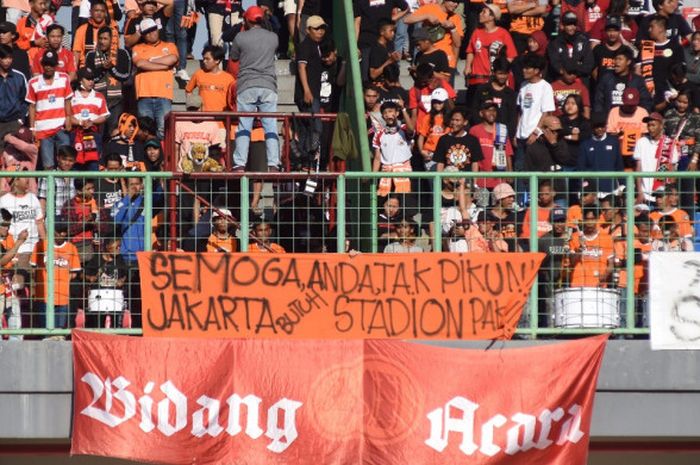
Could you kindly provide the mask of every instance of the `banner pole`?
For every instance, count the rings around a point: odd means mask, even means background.
[[[153,195],[153,187],[152,185],[153,179],[148,172],[144,181],[145,181],[144,192],[144,198],[143,203],[144,207],[143,211],[145,216],[144,219],[144,251],[152,251],[152,242],[151,237],[152,229],[153,207],[152,197]]]
[[[46,235],[44,247],[44,251],[46,259],[46,273],[45,277],[46,301],[46,329],[55,329],[55,301],[54,297],[55,283],[54,267],[55,253],[54,247],[55,243],[55,214],[56,210],[55,191],[55,172],[48,172],[46,180],[47,184],[46,221]]]
[[[635,180],[630,173],[626,173],[626,179],[627,186],[626,191],[626,220],[627,224],[626,243],[626,290],[626,307],[624,310],[626,313],[626,328],[629,329],[635,328],[635,310],[634,269],[634,215],[635,193]]]
[[[434,222],[433,235],[433,242],[434,240],[433,248],[435,252],[442,252],[442,228],[439,220],[441,217],[441,205],[442,207],[441,197],[442,179],[435,176],[433,176],[432,189],[433,200],[432,205]]]
[[[529,247],[531,253],[538,251],[538,206],[537,202],[538,196],[538,182],[537,175],[531,174],[529,178],[530,214],[530,225]],[[529,326],[533,339],[537,337],[538,322],[538,277],[536,273],[530,292],[530,322]]]
[[[240,180],[241,200],[240,207],[240,235],[239,239],[241,252],[247,252],[249,244],[249,235],[250,231],[249,222],[249,178],[246,176],[242,176]]]

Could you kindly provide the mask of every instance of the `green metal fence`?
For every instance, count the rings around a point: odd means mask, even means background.
[[[566,173],[558,172],[536,173],[459,173],[452,172],[388,174],[384,173],[349,172],[339,175],[324,175],[333,187],[313,195],[333,196],[337,199],[332,210],[333,222],[325,215],[319,220],[325,230],[332,228],[335,232],[324,236],[324,241],[335,241],[335,250],[347,251],[347,241],[361,252],[380,252],[377,219],[380,208],[376,193],[377,180],[386,177],[410,178],[414,183],[427,182],[429,186],[413,192],[429,204],[434,219],[440,219],[442,180],[460,178],[472,181],[490,178],[506,178],[527,183],[527,190],[517,194],[528,194],[530,199],[537,199],[540,180],[602,179],[622,179],[628,187],[623,194],[627,231],[634,231],[635,185],[637,178],[658,178],[659,173]],[[239,251],[247,251],[251,240],[248,233],[253,222],[249,217],[254,184],[262,182],[272,185],[271,191],[275,192],[278,184],[287,180],[289,176],[283,173],[278,175],[248,173],[244,176],[232,174],[226,177],[225,194],[231,194],[230,189],[237,189],[238,204],[224,206],[237,214],[238,242]],[[149,250],[152,243],[152,219],[154,215],[153,194],[157,184],[165,180],[182,182],[187,179],[172,173],[121,172],[70,172],[70,178],[143,178],[144,249]],[[525,337],[534,337],[593,333],[612,330],[597,328],[561,328],[541,325],[541,303],[537,283],[532,289],[528,306],[525,310],[518,333]],[[612,329],[614,333],[624,335],[642,335],[648,333],[648,328],[636,325],[638,300],[634,290],[634,235],[628,233],[625,237],[627,258],[625,264],[627,279],[623,300],[626,304],[623,313],[624,326]],[[51,172],[0,173],[0,177],[14,178],[19,177],[45,178],[48,182],[46,215],[45,220],[48,244],[53,244],[55,232],[56,191],[55,178],[65,178],[65,173]],[[54,310],[54,282],[51,278],[47,281],[46,328],[0,329],[2,335],[48,336],[69,334],[69,329],[56,328]],[[166,223],[169,213],[182,211],[181,203],[187,192],[174,186],[171,181],[163,184],[165,203],[160,209],[166,213]],[[527,241],[531,250],[538,250],[536,200],[530,204],[530,235]],[[363,215],[351,209],[362,208],[350,205],[349,199],[360,194],[370,198],[369,211]],[[434,252],[442,250],[441,227],[433,227],[431,240]],[[54,248],[47,247],[46,270],[47,276],[54,276]],[[666,178],[697,180],[699,174],[690,172],[666,173]],[[101,331],[140,335],[140,328],[102,328]],[[174,247],[184,238],[171,235],[165,237],[161,245],[164,249]],[[280,223],[278,238],[286,234],[290,240],[309,238],[294,237],[294,230]],[[296,218],[304,217],[304,207],[294,203]],[[349,218],[370,217],[370,224],[358,224]],[[283,207],[281,202],[276,205],[278,214]],[[296,179],[303,179],[304,175],[296,174]],[[331,206],[323,211],[330,214]],[[368,230],[370,237],[363,237]]]

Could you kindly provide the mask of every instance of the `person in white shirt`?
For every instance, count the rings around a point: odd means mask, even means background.
[[[525,57],[523,61],[523,74],[526,82],[522,85],[517,97],[517,104],[520,111],[520,115],[516,132],[517,146],[517,151],[514,163],[515,171],[521,171],[523,167],[525,150],[525,145],[534,143],[542,133],[541,126],[544,117],[555,111],[552,85],[542,78],[542,72],[545,66],[544,58],[538,55],[532,54]]]
[[[0,209],[5,209],[12,214],[9,232],[13,237],[18,237],[22,231],[27,230],[29,235],[26,240],[19,248],[17,257],[20,262],[28,264],[30,256],[39,240],[45,238],[44,218],[40,202],[36,195],[28,191],[29,178],[18,178],[11,179],[12,191],[0,197]]]
[[[647,124],[648,135],[639,139],[635,147],[633,157],[636,162],[636,172],[653,172],[674,171],[679,158],[678,148],[671,137],[664,135],[664,119],[661,114],[654,112],[642,120]],[[637,203],[654,202],[653,191],[667,181],[663,178],[637,178]]]

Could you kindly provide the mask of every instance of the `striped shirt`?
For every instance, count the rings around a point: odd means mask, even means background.
[[[29,81],[26,99],[27,102],[36,106],[35,123],[35,137],[39,140],[43,138],[49,137],[56,133],[64,126],[66,118],[65,105],[65,100],[73,97],[73,93],[68,75],[60,72],[56,72],[51,83],[47,83],[42,74],[34,77]]]
[[[101,117],[105,117],[110,115],[104,96],[93,89],[89,92],[87,96],[83,96],[80,91],[76,92],[71,101],[73,116],[80,121],[88,120],[93,121]]]

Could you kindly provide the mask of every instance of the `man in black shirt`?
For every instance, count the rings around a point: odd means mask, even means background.
[[[395,34],[395,24],[392,20],[382,19],[379,24],[379,36],[377,41],[372,47],[369,58],[369,76],[371,81],[375,82],[381,79],[385,69],[390,68],[398,68],[398,63],[401,59],[401,52],[394,51],[393,42]]]
[[[665,93],[670,90],[669,82],[669,73],[673,66],[684,61],[684,54],[683,50],[678,42],[667,38],[666,33],[667,18],[656,14],[649,22],[649,30],[650,40],[654,42],[654,48],[651,75],[651,79],[653,83],[653,96],[655,111],[664,111],[667,105],[668,95]],[[649,62],[645,60],[644,46],[642,52],[641,57],[642,61],[643,75],[645,79],[649,79],[648,74],[644,72],[644,65]],[[644,40],[642,44],[647,43]]]
[[[378,37],[378,26],[380,20],[394,20],[399,13],[407,9],[408,6],[405,0],[353,0],[353,6],[355,25],[355,32],[358,39],[358,47],[361,53],[361,74],[363,81],[369,77],[369,60],[371,49],[377,41]]]
[[[652,99],[643,79],[638,75],[633,73],[631,69],[632,61],[634,56],[632,51],[629,47],[623,46],[618,49],[615,54],[615,65],[614,72],[602,76],[597,86],[593,106],[594,113],[601,113],[608,114],[612,107],[622,105],[622,97],[625,90],[630,87],[635,88],[639,91],[640,99],[640,106],[650,111],[652,107]]]
[[[433,155],[433,159],[437,164],[437,171],[443,171],[446,166],[456,166],[460,171],[471,172],[478,172],[478,162],[484,159],[480,144],[477,138],[468,134],[467,129],[468,121],[466,111],[456,107],[451,113],[450,124],[451,132],[442,136],[439,140]]]
[[[472,114],[477,115],[483,103],[490,100],[497,104],[497,116],[496,121],[507,126],[509,135],[514,135],[516,132],[518,110],[516,101],[517,97],[515,91],[508,86],[510,63],[505,57],[500,57],[495,59],[492,65],[492,77],[490,82],[479,85],[474,93],[474,97],[471,103],[472,107]]]
[[[677,12],[679,0],[653,0],[653,4],[656,11],[656,15],[648,15],[642,18],[639,22],[639,26],[637,36],[637,42],[652,39],[649,31],[650,23],[656,16],[660,16],[666,19],[665,29],[666,37],[678,45],[692,33],[691,27],[682,15]]]
[[[624,46],[621,39],[621,33],[622,21],[620,17],[616,16],[606,18],[605,31],[605,40],[596,46],[593,51],[595,67],[592,74],[594,79],[599,81],[608,73],[612,74],[614,70],[615,55],[620,48]]]
[[[32,77],[28,55],[26,51],[19,48],[16,44],[16,40],[18,36],[16,25],[9,22],[2,22],[0,25],[0,44],[8,46],[12,48],[13,62],[13,68],[22,73],[28,81]]]
[[[440,73],[444,79],[450,79],[450,74],[449,61],[446,53],[442,50],[436,48],[430,38],[429,34],[425,28],[414,29],[413,36],[418,52],[416,55],[414,65],[409,70],[413,76],[416,67],[424,63],[431,65],[436,73]]]

